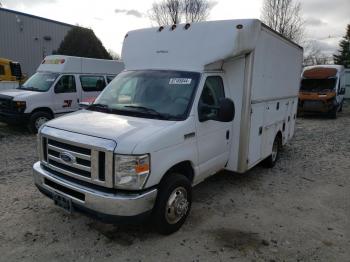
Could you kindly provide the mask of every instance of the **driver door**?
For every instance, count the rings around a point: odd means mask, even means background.
[[[205,80],[199,101],[197,107],[198,108],[197,113],[196,127],[198,148],[198,162],[201,176],[200,180],[204,179],[209,176],[224,168],[228,160],[232,134],[232,122],[222,122],[218,121],[218,110],[221,100],[225,98],[229,91],[224,85],[223,78],[219,75],[208,75]]]
[[[79,104],[79,96],[77,92],[76,85],[76,80],[74,75],[62,75],[58,81],[56,83],[54,89],[54,97],[53,102],[54,106],[55,114],[59,114],[71,112],[78,110]]]

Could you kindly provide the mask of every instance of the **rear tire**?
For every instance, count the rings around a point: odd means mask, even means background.
[[[278,133],[275,138],[273,143],[272,152],[270,156],[263,161],[263,163],[264,167],[269,168],[273,168],[279,158],[281,147],[282,149],[282,140],[280,135]]]
[[[337,113],[338,109],[336,108],[334,109],[333,110],[329,112],[329,118],[334,119],[338,118],[337,117]]]
[[[52,115],[50,113],[41,111],[39,111],[34,113],[30,116],[29,121],[28,128],[30,132],[36,134],[41,125],[52,119]]]
[[[164,235],[168,235],[177,231],[184,223],[190,211],[192,200],[192,187],[190,181],[184,175],[177,173],[171,173],[160,183],[160,187],[158,193],[157,200],[155,206],[153,210],[153,223],[156,231]]]

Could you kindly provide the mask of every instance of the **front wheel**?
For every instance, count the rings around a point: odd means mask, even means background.
[[[162,234],[167,235],[176,232],[184,223],[189,213],[191,207],[192,199],[192,189],[190,181],[183,175],[178,173],[173,173],[168,176],[161,182],[153,214],[153,220],[156,231]]]
[[[36,112],[31,115],[29,121],[28,128],[32,133],[36,134],[41,126],[52,118],[51,114],[47,112],[39,111],[40,112]]]

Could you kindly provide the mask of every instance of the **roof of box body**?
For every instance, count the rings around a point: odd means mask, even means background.
[[[179,24],[173,31],[171,26],[165,26],[161,31],[160,28],[152,28],[136,30],[128,32],[124,41],[122,52],[122,57],[127,70],[156,69],[182,70],[193,71],[201,71],[205,70],[207,65],[213,64],[234,57],[248,53],[254,49],[258,40],[262,26],[269,29],[269,28],[256,19],[242,19],[238,20],[209,21],[209,22],[192,23],[187,30],[184,24]],[[217,67],[221,66],[220,62]]]
[[[104,74],[117,74],[121,72],[124,68],[123,62],[114,60],[109,60],[88,58],[76,57],[72,56],[56,55],[50,55],[45,58],[36,71],[56,72],[61,73],[74,73],[97,74],[95,73]]]

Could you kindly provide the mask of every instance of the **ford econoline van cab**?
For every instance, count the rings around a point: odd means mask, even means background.
[[[118,75],[88,108],[47,122],[39,130],[38,138],[40,159],[33,167],[35,184],[42,193],[53,200],[55,204],[70,212],[81,212],[108,222],[137,221],[151,217],[156,228],[160,233],[169,234],[179,229],[188,216],[192,203],[192,187],[221,170],[243,173],[261,162],[270,167],[276,163],[282,146],[292,139],[294,133],[303,51],[301,47],[280,36],[258,20],[229,20],[176,25],[132,31],[127,34],[123,44],[122,55],[126,70]]]
[[[46,57],[38,68],[36,73],[32,76],[23,84],[17,88],[0,92],[0,121],[12,124],[27,124],[29,128],[32,132],[36,132],[43,123],[57,116],[78,110],[79,104],[82,100],[89,100],[96,98],[109,82],[119,73],[124,69],[123,63],[118,61],[65,56],[55,55]]]
[[[345,90],[345,71],[343,66],[339,65],[318,65],[316,66],[305,67],[302,76],[300,88],[298,110],[298,114],[301,115],[308,113],[323,113],[332,118],[337,118],[337,112],[342,112]]]

